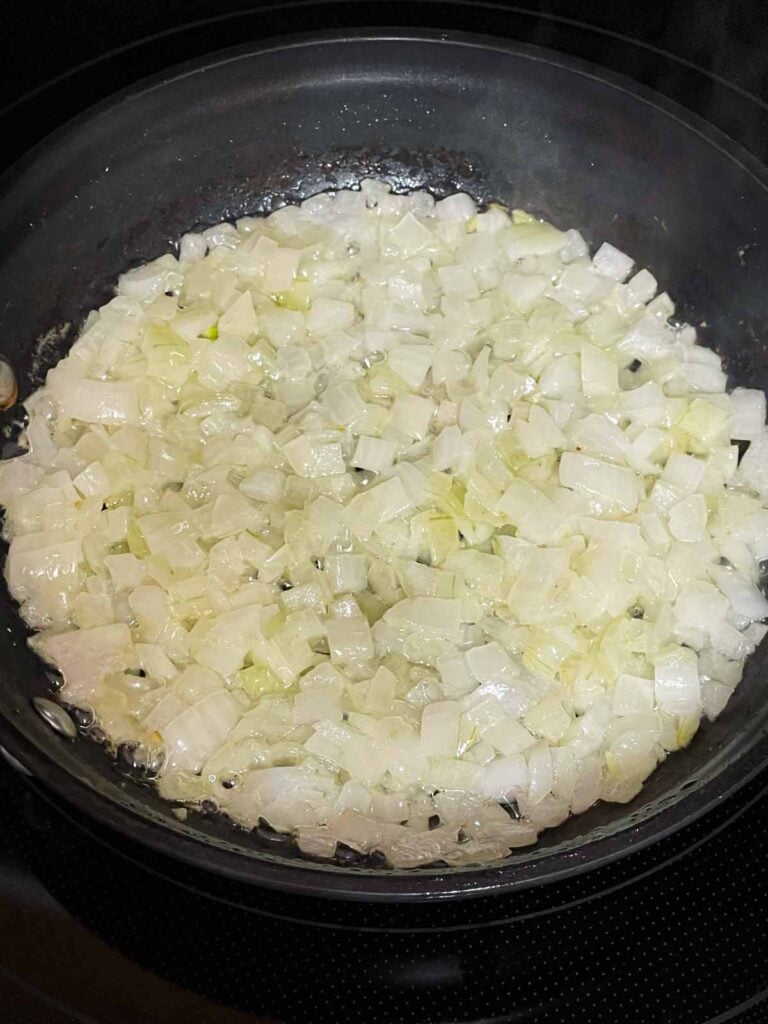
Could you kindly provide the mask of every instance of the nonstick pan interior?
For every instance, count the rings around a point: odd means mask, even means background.
[[[108,300],[115,278],[130,265],[159,255],[189,228],[264,210],[322,189],[352,186],[365,176],[385,177],[398,189],[428,187],[440,195],[463,188],[482,201],[497,199],[583,231],[591,245],[610,240],[650,269],[677,299],[680,319],[690,319],[725,358],[731,384],[768,388],[766,254],[768,235],[768,172],[722,135],[678,108],[609,74],[541,50],[476,37],[383,33],[291,40],[227,51],[176,69],[102,103],[56,132],[7,173],[0,185],[0,350],[18,368],[24,397],[72,342],[87,310]],[[743,682],[718,722],[704,725],[688,749],[672,755],[654,774],[629,806],[601,804],[542,836],[537,846],[489,868],[401,872],[307,864],[286,844],[273,849],[215,819],[192,815],[182,824],[154,792],[120,777],[102,751],[83,738],[70,743],[52,733],[32,710],[30,698],[50,692],[44,668],[26,648],[26,632],[4,587],[0,596],[0,743],[13,758],[83,810],[158,849],[241,880],[321,895],[376,899],[421,899],[468,895],[541,883],[601,864],[671,831],[701,813],[754,773],[768,758],[765,649],[750,659]],[[21,412],[17,407],[4,425],[10,437]]]

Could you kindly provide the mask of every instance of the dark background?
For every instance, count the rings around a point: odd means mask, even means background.
[[[567,889],[411,918],[330,908],[210,887],[201,873],[177,867],[87,824],[16,777],[0,759],[0,1021],[4,1024],[209,1024],[249,1022],[364,1024],[531,1021],[540,1024],[714,1024],[731,1021],[768,1023],[768,796],[768,778],[759,778],[723,807],[683,833]],[[406,2],[284,3],[256,10],[238,0],[73,0],[55,5],[29,3],[0,5],[0,164],[7,164],[59,124],[113,91],[156,71],[208,51],[271,35],[369,24],[453,28],[502,35],[575,54],[644,82],[697,111],[768,162],[768,11],[763,0],[613,0],[554,0],[516,5]]]
[[[749,91],[759,94],[767,87],[766,66],[758,53],[768,40],[763,4],[740,0],[613,0],[545,0],[516,4],[433,4],[376,0],[358,0],[354,2],[302,5],[326,8],[320,19],[329,25],[375,22],[382,24],[445,25],[460,22],[469,29],[474,21],[478,31],[489,30],[491,22],[505,23],[512,35],[525,10],[549,17],[573,19],[647,43],[698,64]],[[0,106],[79,63],[156,33],[171,31],[185,24],[240,14],[258,6],[237,0],[164,0],[158,2],[115,0],[75,0],[57,5],[8,3],[0,9],[0,38],[2,42],[4,78]],[[258,15],[264,28],[278,16],[274,13]],[[290,22],[298,29],[303,15],[292,12]],[[279,3],[266,6],[278,10],[289,5]],[[310,21],[316,17],[306,11],[303,17]],[[543,41],[547,34],[544,23],[540,32]]]
[[[768,99],[768,18],[763,0],[542,0],[517,4],[476,2],[424,2],[420,0],[327,0],[320,2],[279,2],[258,6],[237,0],[73,0],[59,4],[9,2],[0,7],[0,108],[30,93],[34,94],[9,121],[0,146],[0,159],[8,163],[37,138],[92,101],[141,77],[198,54],[254,38],[347,26],[384,25],[456,28],[511,37],[579,55],[649,84],[701,113],[768,160],[765,105],[754,98]],[[84,63],[98,61],[107,54],[107,61],[59,79],[55,88],[34,96],[40,86]]]

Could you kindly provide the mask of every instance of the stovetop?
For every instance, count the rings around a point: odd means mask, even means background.
[[[534,1021],[538,1024],[707,1024],[734,1019],[752,1022],[768,1021],[768,880],[764,852],[768,844],[768,776],[761,776],[693,826],[619,862],[570,882],[506,896],[421,907],[342,904],[256,890],[223,880],[146,851],[92,823],[5,768],[0,769],[0,799],[4,817],[0,856],[0,990],[4,1021],[15,1024],[56,1024],[73,1021],[209,1024],[224,1021],[380,1024]]]
[[[0,1020],[5,1024],[231,1024],[406,1024],[533,1022],[544,1024],[706,1024],[768,1021],[768,772],[698,822],[644,851],[572,881],[507,896],[416,907],[332,903],[248,888],[152,853],[91,823],[0,762]],[[768,162],[768,11],[748,0],[647,0],[642,4],[541,0],[520,4],[341,3],[275,4],[267,11],[244,13],[241,0],[220,0],[214,14],[207,0],[167,0],[161,5],[79,0],[44,14],[32,5],[24,23],[12,4],[0,8],[1,105],[81,62],[152,33],[167,33],[83,67],[0,115],[3,161],[11,160],[53,127],[115,89],[184,59],[246,39],[365,23],[442,27],[505,35],[583,57],[635,78],[691,107]],[[174,27],[196,18],[206,23],[172,32]],[[603,31],[590,31],[579,22],[586,17]]]

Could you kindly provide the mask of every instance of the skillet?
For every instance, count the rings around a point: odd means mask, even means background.
[[[398,190],[427,186],[439,196],[463,188],[481,201],[496,199],[584,232],[591,245],[607,239],[648,267],[676,298],[681,319],[691,319],[724,357],[730,385],[768,387],[766,257],[768,230],[768,171],[714,128],[663,98],[604,70],[533,47],[458,33],[378,31],[292,38],[241,47],[191,62],[120,92],[54,132],[4,175],[0,183],[0,351],[18,371],[22,399],[44,380],[45,371],[67,350],[88,310],[107,301],[118,273],[165,251],[185,231],[293,201],[323,189],[352,186],[365,176],[385,177]],[[717,723],[705,724],[689,748],[668,758],[627,806],[601,804],[544,834],[537,845],[489,867],[397,872],[354,863],[312,864],[274,837],[237,831],[216,817],[193,815],[181,823],[151,789],[124,777],[96,745],[83,736],[69,742],[52,731],[34,710],[31,698],[50,695],[50,677],[26,646],[27,633],[4,587],[0,604],[0,745],[15,763],[92,817],[164,853],[238,880],[301,893],[344,898],[407,901],[449,898],[508,891],[561,879],[615,859],[680,828],[723,800],[768,763],[768,702],[764,694],[765,646],[748,662],[744,680]],[[19,428],[19,406],[5,415],[6,437]]]

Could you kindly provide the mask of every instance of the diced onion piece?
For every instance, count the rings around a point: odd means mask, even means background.
[[[572,452],[566,452],[561,456],[559,475],[560,482],[563,486],[571,488],[594,502],[596,513],[617,511],[626,514],[635,511],[639,499],[637,478],[633,472],[628,469],[610,464],[598,459]]]
[[[361,617],[353,617],[328,621],[326,629],[331,658],[334,663],[345,664],[370,660],[373,656],[374,652],[370,628],[367,621]]]
[[[93,697],[99,685],[109,673],[124,671],[131,667],[132,649],[130,632],[127,626],[121,623],[41,637],[35,643],[36,650],[59,669],[65,681],[64,691],[68,699],[74,702],[87,701]]]
[[[427,756],[434,756],[451,757],[455,755],[458,739],[458,722],[460,707],[455,701],[439,701],[428,705],[423,711],[421,723],[421,751]]]
[[[595,270],[599,273],[620,282],[625,280],[629,274],[634,263],[633,259],[608,243],[604,242],[597,250],[592,261]]]
[[[397,451],[397,443],[379,438],[364,436],[360,436],[352,460],[352,465],[378,474],[386,472],[392,465]]]
[[[346,468],[341,445],[337,443],[325,443],[313,440],[303,435],[284,445],[283,451],[294,471],[300,476],[308,478],[314,478],[338,475],[344,473]]]
[[[613,709],[615,715],[622,716],[651,713],[654,706],[654,684],[652,680],[624,673],[617,677],[613,692]]]
[[[660,710],[679,717],[695,715],[701,708],[701,694],[697,660],[695,652],[687,648],[677,647],[667,653],[657,657],[654,664],[655,680],[655,701]]]
[[[554,696],[549,696],[540,702],[527,713],[524,720],[524,724],[529,731],[546,739],[553,744],[560,741],[571,724],[571,718],[565,710],[561,701]]]
[[[731,421],[731,437],[735,439],[753,441],[761,437],[765,428],[766,416],[766,397],[764,392],[752,389],[736,388],[730,395]]]

